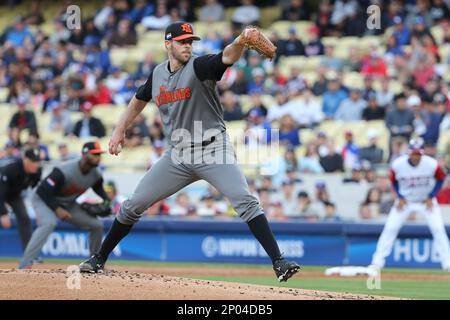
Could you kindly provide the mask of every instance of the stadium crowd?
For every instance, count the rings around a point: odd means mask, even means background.
[[[40,141],[40,132],[47,131],[70,137],[105,137],[108,133],[102,120],[92,115],[92,110],[106,104],[125,105],[158,62],[150,50],[131,74],[111,62],[111,49],[134,47],[139,41],[138,26],[151,30],[162,30],[172,22],[182,20],[214,23],[225,19],[225,8],[235,7],[229,28],[220,33],[212,30],[193,49],[197,55],[220,52],[247,24],[261,25],[261,5],[279,5],[282,9],[278,21],[312,21],[306,40],[293,25],[285,38],[274,31],[268,35],[279,49],[275,61],[264,60],[255,51],[248,51],[243,58],[226,72],[219,86],[226,122],[245,121],[246,143],[270,141],[270,129],[279,129],[280,142],[286,151],[279,161],[281,168],[275,176],[249,177],[249,185],[253,193],[258,196],[269,217],[275,219],[340,220],[338,199],[330,199],[326,184],[318,179],[313,195],[302,189],[301,174],[343,173],[343,183],[367,183],[371,185],[365,201],[361,203],[359,217],[366,221],[388,212],[394,200],[386,175],[376,173],[377,169],[388,164],[407,151],[408,140],[413,136],[422,136],[426,145],[426,153],[435,156],[449,169],[448,158],[436,151],[440,133],[450,128],[450,84],[444,78],[450,55],[442,57],[440,47],[450,45],[450,19],[449,0],[387,1],[323,0],[316,2],[300,0],[258,1],[249,0],[233,1],[204,0],[196,6],[190,1],[108,0],[93,16],[83,17],[81,29],[66,29],[68,0],[62,3],[51,33],[46,33],[38,27],[45,22],[42,4],[35,0],[29,7],[29,12],[17,17],[0,35],[0,87],[8,87],[8,93],[4,102],[14,105],[17,110],[4,128],[9,138],[0,155],[0,164],[18,155],[24,146],[39,146],[43,160],[63,160],[75,157],[66,142],[58,146],[59,154],[50,154],[48,147]],[[200,216],[229,216],[230,210],[222,195],[209,188],[199,203],[193,203],[187,192],[180,192],[173,203],[162,201],[149,208],[149,215]],[[351,130],[344,131],[344,145],[336,145],[335,138],[320,130],[308,141],[302,141],[302,130],[318,128],[324,121],[384,121],[389,133],[389,149],[384,151],[379,145],[380,131],[367,130],[367,145],[358,145]],[[151,123],[141,114],[126,134],[126,148],[148,145],[153,149],[150,165],[159,159],[166,143],[159,117],[155,116]],[[345,59],[336,56],[334,45],[324,43],[324,37],[358,37],[387,35],[383,54],[376,46],[365,50],[351,45]],[[318,57],[320,61],[315,82],[308,81],[302,74],[302,64],[292,67],[287,76],[279,70],[280,59],[291,56]],[[371,3],[381,7],[380,28],[371,30],[366,27],[366,9]],[[364,78],[363,87],[347,87],[342,78],[349,72],[359,72]],[[438,196],[440,203],[450,203],[450,186],[448,182]],[[51,113],[50,127],[39,127],[37,119],[43,113]],[[251,98],[251,107],[244,112],[240,98],[244,94]],[[436,26],[442,29],[443,38],[438,41],[430,30]],[[400,93],[393,93],[390,83],[397,80],[401,85]],[[274,105],[266,105],[262,98],[266,94],[274,97]],[[27,141],[21,141],[21,131],[29,131]],[[119,196],[115,186],[112,182],[110,188],[114,197]],[[74,112],[79,115],[79,121],[72,122]],[[304,154],[298,155],[299,146],[304,146]],[[375,88],[375,81],[381,82],[381,88]],[[22,2],[10,0],[12,6]]]

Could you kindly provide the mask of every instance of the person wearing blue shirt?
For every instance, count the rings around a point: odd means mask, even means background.
[[[34,38],[32,33],[29,31],[21,17],[17,17],[14,26],[8,33],[6,37],[6,41],[12,43],[16,48],[18,47],[22,47],[24,40],[29,37],[34,43]]]
[[[328,84],[327,89],[323,95],[323,111],[327,119],[333,119],[336,112],[343,100],[347,99],[347,94],[343,90],[339,88],[339,85],[336,79],[332,79]]]

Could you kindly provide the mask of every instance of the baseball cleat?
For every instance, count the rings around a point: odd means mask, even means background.
[[[280,283],[281,282],[285,282],[301,269],[301,268],[297,263],[288,261],[284,258],[279,258],[281,259],[276,260],[273,265],[273,268]]]
[[[91,258],[83,262],[79,265],[80,272],[87,273],[104,273],[104,265],[105,263],[102,257],[98,254],[94,254]]]

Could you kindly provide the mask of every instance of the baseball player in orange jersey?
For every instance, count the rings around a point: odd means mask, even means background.
[[[279,281],[286,281],[300,269],[299,265],[283,258],[268,223],[259,201],[249,191],[245,177],[236,162],[235,154],[223,121],[223,112],[216,86],[226,69],[240,59],[248,43],[247,39],[258,39],[259,31],[255,28],[248,28],[220,53],[197,57],[192,55],[192,42],[201,39],[193,33],[192,26],[188,23],[180,22],[169,25],[165,32],[165,46],[169,59],[158,65],[149,76],[145,84],[140,87],[116,127],[109,142],[109,152],[115,156],[119,153],[123,144],[125,131],[150,100],[154,100],[159,110],[169,146],[162,158],[144,175],[132,196],[124,202],[117,217],[103,243],[99,252],[86,261],[80,264],[80,272],[103,272],[104,265],[111,251],[138,221],[144,211],[154,203],[171,195],[191,183],[200,179],[206,180],[227,197],[238,214],[248,225],[250,230],[265,250],[272,261],[275,273]],[[215,154],[214,159],[206,159],[208,155]]]
[[[397,195],[397,199],[389,214],[389,216],[378,242],[377,247],[372,260],[371,267],[378,270],[384,267],[385,263],[385,258],[390,255],[396,238],[402,226],[412,212],[416,212],[420,214],[425,218],[433,237],[436,248],[441,260],[441,265],[444,270],[450,271],[450,249],[449,240],[446,233],[439,206],[435,197],[437,193],[441,188],[445,177],[445,173],[439,165],[437,161],[431,157],[423,154],[423,139],[415,139],[410,142],[409,151],[409,155],[402,156],[393,162],[390,173],[392,183]]]

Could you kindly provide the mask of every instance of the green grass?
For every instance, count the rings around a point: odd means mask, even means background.
[[[366,282],[366,278],[316,278],[298,277],[290,279],[288,283],[279,283],[274,277],[254,276],[237,277],[235,276],[196,276],[197,279],[224,281],[253,284],[304,289],[330,291],[361,294],[376,295],[416,299],[450,299],[450,276],[448,281],[401,280],[392,279],[392,275],[408,274],[420,276],[423,275],[447,275],[449,274],[438,269],[417,269],[385,268],[381,276],[381,289],[377,289],[371,290],[367,288]],[[139,261],[114,260],[110,264],[122,266],[155,267],[171,267],[213,269],[217,268],[234,269],[241,268],[246,269],[251,268],[255,269],[270,270],[271,266],[269,265],[206,263]],[[44,261],[48,263],[65,264],[79,264],[81,260],[69,259],[47,259]],[[321,266],[306,266],[302,269],[302,273],[315,272],[323,273],[327,267]],[[17,259],[7,259],[1,258],[0,262],[17,262]],[[383,279],[383,274],[391,274],[390,279]]]

